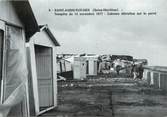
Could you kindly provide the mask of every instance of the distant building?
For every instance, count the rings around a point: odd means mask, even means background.
[[[98,55],[88,56],[89,55],[83,57],[86,58],[86,74],[89,75],[97,75],[98,69]]]

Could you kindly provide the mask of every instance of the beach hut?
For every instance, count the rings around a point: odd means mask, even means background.
[[[147,82],[148,80],[148,84],[154,86],[155,88],[159,88],[165,90],[167,90],[167,84],[166,86],[167,82],[167,67],[157,66],[146,66],[148,67],[144,67],[144,71],[143,80],[144,78]]]
[[[30,5],[28,1],[27,0],[21,1],[6,0],[2,0],[1,2],[0,0],[0,86],[1,84],[0,93],[0,116],[3,117],[9,116],[16,117],[27,117],[29,116],[28,89],[28,74],[26,58],[26,51],[25,42],[28,41],[31,36],[37,31],[38,31],[38,25],[35,18]]]
[[[86,78],[86,58],[77,56],[74,57],[73,70],[73,75],[74,79],[78,80],[82,80]]]
[[[41,25],[43,26],[39,26],[40,30],[40,32],[37,32],[31,39],[27,44],[27,49],[29,64],[29,91],[30,97],[31,97],[29,101],[30,103],[30,114],[34,116],[39,115],[43,113],[56,107],[57,105],[57,74],[56,65],[57,67],[56,58],[56,46],[59,46],[59,44],[56,39],[47,25]]]
[[[89,75],[97,75],[98,67],[98,56],[85,56],[86,60],[86,74]]]

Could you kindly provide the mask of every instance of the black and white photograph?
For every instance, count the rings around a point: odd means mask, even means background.
[[[167,117],[167,13],[167,0],[0,0],[0,117]]]

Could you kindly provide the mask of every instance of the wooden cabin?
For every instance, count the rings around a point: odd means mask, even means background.
[[[147,66],[144,68],[143,79],[145,80],[149,83],[147,84],[154,86],[155,88],[159,88],[165,90],[167,90],[167,84],[166,86],[167,82],[167,67],[152,66]]]
[[[64,58],[61,58],[57,60],[57,75],[60,76],[64,77],[66,80],[72,80],[73,78],[72,63]]]
[[[74,58],[73,69],[73,75],[74,79],[78,80],[82,80],[86,78],[86,59],[83,57],[79,57],[75,56]]]
[[[86,74],[89,75],[97,75],[98,67],[98,56],[85,56],[86,60]]]
[[[72,63],[69,61],[65,59],[61,59],[57,61],[57,65],[58,69],[57,67],[57,72],[60,73],[71,71],[72,71]]]
[[[59,44],[49,28],[48,27],[47,25],[44,25],[39,27],[40,28],[40,32],[37,32],[31,39],[27,44],[27,49],[29,64],[29,72],[30,70],[29,78],[29,82],[30,86],[29,87],[29,91],[30,97],[33,97],[29,100],[30,102],[30,114],[33,116],[39,115],[43,113],[56,107],[57,105],[57,74],[56,65],[57,67],[56,58],[56,46],[59,46]]]
[[[29,38],[39,29],[35,18],[28,0],[21,1],[3,0],[4,1],[0,1],[0,86],[1,84],[0,93],[0,104],[1,102],[0,116],[5,117],[14,117],[28,117],[29,115],[29,107],[28,103],[29,99],[28,94],[28,74],[26,56],[26,51],[25,42],[29,40]]]

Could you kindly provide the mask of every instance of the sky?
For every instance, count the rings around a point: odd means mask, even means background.
[[[79,54],[83,53],[104,54],[118,54],[131,55],[135,58],[144,59],[148,59],[149,65],[167,66],[167,52],[166,54],[167,46],[167,1],[165,0],[37,0],[30,0],[31,5],[38,22],[38,24],[48,24],[51,30],[61,45],[57,50],[58,53],[75,53]],[[149,16],[145,15],[135,16],[122,16],[124,15],[116,16],[113,15],[109,16],[56,16],[53,12],[49,12],[49,9],[55,9],[64,8],[110,8],[117,9],[121,10],[125,12],[156,12],[156,15]]]

